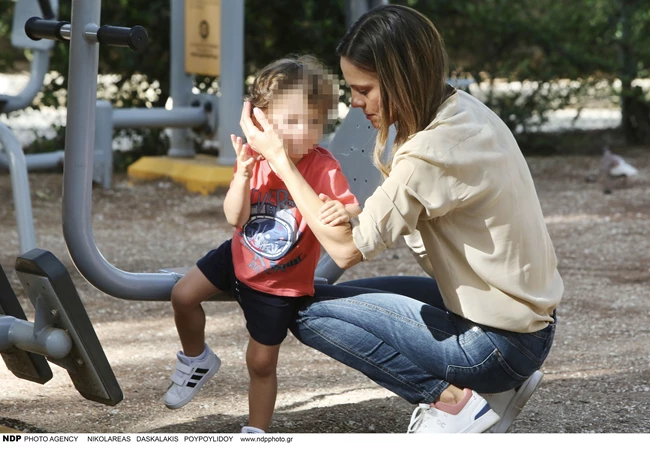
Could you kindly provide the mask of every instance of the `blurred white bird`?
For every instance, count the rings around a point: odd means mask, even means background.
[[[602,160],[602,169],[611,177],[631,177],[638,174],[638,170],[627,162],[620,156],[612,153],[609,147],[605,145],[604,150],[604,154]]]
[[[624,160],[621,156],[614,154],[608,146],[605,146],[601,164],[601,171],[605,174],[604,193],[611,193],[612,187],[615,186],[619,188],[626,186],[634,180],[634,177],[638,175],[638,170]]]

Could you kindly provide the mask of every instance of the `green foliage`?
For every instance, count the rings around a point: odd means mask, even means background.
[[[461,75],[469,75],[478,82],[487,82],[491,85],[498,79],[509,81],[535,81],[538,88],[528,93],[497,95],[489,89],[487,103],[514,129],[524,130],[542,122],[549,111],[573,104],[602,81],[629,80],[639,77],[647,77],[650,60],[650,4],[647,0],[574,0],[567,2],[552,0],[470,0],[461,2],[448,0],[394,0],[391,2],[412,6],[428,16],[440,30],[445,39],[453,70]],[[624,117],[635,115],[639,110],[639,102],[649,104],[624,84],[622,92],[613,92],[618,96],[633,98],[634,112],[623,111]],[[580,81],[580,85],[563,90],[548,90],[561,79]],[[635,131],[626,133],[629,142],[639,142],[638,138],[650,135]],[[633,127],[644,127],[639,122],[633,123]],[[627,34],[623,32],[627,20]]]
[[[12,67],[15,60],[20,58],[20,52],[12,48],[11,43],[11,31],[14,3],[6,1],[0,1],[0,71]]]
[[[492,88],[497,81],[534,81],[531,91],[500,94],[488,89],[486,102],[504,119],[511,129],[525,133],[533,126],[543,124],[549,111],[569,105],[576,105],[600,83],[621,79],[623,86],[610,94],[622,101],[626,135],[631,142],[650,142],[650,134],[638,130],[648,128],[641,118],[648,105],[648,95],[630,85],[633,79],[650,77],[650,0],[574,0],[567,2],[552,0],[391,0],[391,3],[406,4],[428,16],[440,30],[447,45],[453,74],[460,77],[468,76]],[[334,48],[345,32],[344,0],[245,0],[245,73],[248,77],[272,60],[293,53],[312,53],[341,76]],[[170,0],[116,0],[102,2],[102,24],[127,26],[142,25],[147,29],[150,39],[149,49],[139,55],[127,49],[101,46],[99,73],[118,75],[109,89],[100,87],[100,95],[121,107],[163,106],[169,95],[169,52]],[[48,78],[44,92],[36,101],[42,105],[65,106],[68,65],[68,43],[57,43],[50,62],[54,77]],[[0,73],[26,67],[25,57],[8,46],[13,2],[0,0]],[[160,131],[142,130],[137,133],[144,136],[135,153],[160,154],[166,145]],[[200,76],[195,83],[202,90],[218,91],[218,79]],[[70,19],[70,1],[61,1],[59,18]],[[580,83],[561,87],[559,82],[565,79]],[[341,98],[347,100],[347,91]]]
[[[245,22],[246,37],[245,42],[246,70],[248,74],[253,74],[271,61],[290,53],[313,53],[332,69],[338,69],[338,60],[335,55],[336,45],[346,31],[343,0],[332,0],[328,1],[318,0],[247,0]]]

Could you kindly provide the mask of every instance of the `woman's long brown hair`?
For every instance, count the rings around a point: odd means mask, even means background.
[[[390,172],[392,157],[387,163],[381,162],[391,123],[395,123],[396,133],[393,151],[408,140],[410,136],[424,129],[435,117],[441,105],[455,90],[447,84],[448,61],[442,38],[433,24],[426,16],[409,7],[398,5],[382,5],[371,10],[359,18],[346,33],[337,47],[337,54],[362,70],[373,74],[379,81],[381,104],[381,121],[373,155],[374,163],[385,177]]]

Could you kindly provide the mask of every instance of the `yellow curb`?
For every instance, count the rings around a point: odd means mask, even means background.
[[[169,178],[184,185],[189,191],[207,195],[212,194],[218,187],[228,187],[232,179],[234,167],[218,165],[214,156],[204,155],[197,155],[193,158],[178,158],[162,156],[148,157],[142,157],[128,167],[127,172],[129,179],[133,182],[140,180],[151,180]]]

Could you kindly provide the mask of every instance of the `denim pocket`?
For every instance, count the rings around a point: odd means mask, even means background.
[[[472,366],[449,365],[447,368],[445,381],[458,387],[465,387],[470,388],[480,393],[496,393],[516,387],[526,380],[528,376],[523,376],[512,369],[505,360],[498,349],[494,348],[491,352],[482,362]]]
[[[496,346],[511,365],[515,366],[518,371],[521,371],[518,367],[526,368],[529,362],[534,369],[538,369],[544,361],[549,351],[553,341],[554,336],[555,326],[550,326],[538,332],[532,333],[518,333],[495,330],[491,330],[487,333]]]

